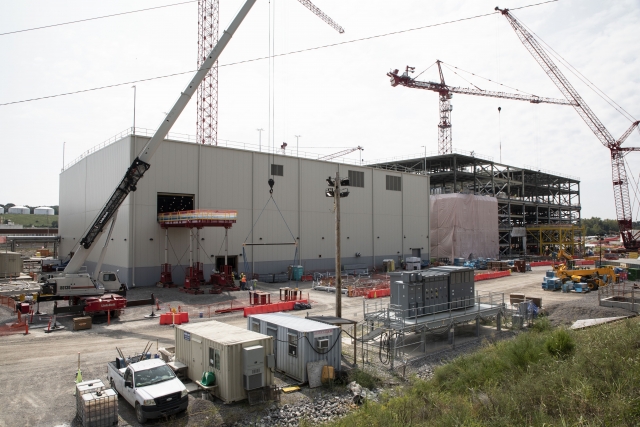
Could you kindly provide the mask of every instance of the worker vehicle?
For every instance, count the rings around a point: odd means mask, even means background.
[[[569,281],[576,283],[586,283],[589,290],[596,290],[600,287],[609,285],[609,284],[617,282],[618,275],[617,277],[613,268],[609,266],[589,269],[572,270],[572,269],[560,268],[556,270],[557,277],[560,278],[563,284]]]
[[[130,404],[135,408],[137,421],[143,423],[150,419],[172,415],[186,410],[188,406],[188,392],[184,385],[176,376],[169,366],[161,359],[148,359],[121,367],[122,358],[115,362],[109,362],[107,368],[107,378],[111,387]]]

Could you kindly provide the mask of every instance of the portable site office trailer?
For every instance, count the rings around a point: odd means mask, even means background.
[[[324,360],[337,371],[341,368],[341,342],[340,335],[341,331],[339,327],[283,313],[271,313],[249,316],[247,322],[247,329],[269,335],[276,341],[275,349],[276,369],[303,383],[308,382],[307,371],[307,363]]]
[[[175,360],[188,366],[188,376],[192,381],[201,380],[204,372],[214,372],[216,388],[212,390],[212,394],[227,403],[243,400],[247,398],[247,390],[274,385],[274,378],[273,339],[269,336],[216,321],[202,322],[175,326]]]

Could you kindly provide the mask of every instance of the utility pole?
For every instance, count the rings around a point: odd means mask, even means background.
[[[335,229],[336,237],[336,252],[335,259],[336,281],[336,317],[341,318],[341,301],[342,291],[341,268],[341,249],[340,244],[341,240],[340,225],[340,181],[339,172],[336,172],[335,186],[334,195],[335,204],[336,230]]]
[[[349,177],[341,179],[340,180],[339,171],[336,172],[335,180],[330,176],[326,180],[330,187],[327,188],[325,196],[334,198],[336,225],[335,229],[336,237],[335,271],[336,279],[336,317],[341,317],[341,300],[342,292],[341,269],[341,252],[340,243],[341,239],[340,224],[340,199],[349,196],[349,189],[342,190],[342,187],[350,186]]]
[[[259,132],[259,150],[261,153],[261,132],[265,129],[260,128],[256,130]]]

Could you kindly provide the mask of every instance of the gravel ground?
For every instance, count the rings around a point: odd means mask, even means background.
[[[618,308],[599,306],[598,296],[598,292],[589,292],[580,299],[569,300],[562,303],[552,303],[544,306],[546,312],[554,325],[563,326],[569,326],[578,320],[583,319],[599,318],[634,315],[630,311]]]
[[[59,319],[68,329],[45,335],[42,329],[30,329],[31,334],[0,337],[0,401],[4,402],[0,416],[0,427],[21,426],[72,426],[75,409],[72,393],[78,352],[82,352],[82,371],[85,379],[106,377],[106,361],[114,359],[116,346],[122,348],[126,355],[141,350],[148,341],[158,342],[160,347],[173,345],[174,329],[158,324],[158,320],[145,320],[142,316],[149,313],[149,307],[129,308],[120,319],[113,319],[110,326],[96,322],[91,330],[73,332],[71,318]],[[353,403],[353,395],[344,385],[310,390],[306,385],[300,391],[281,395],[281,402],[250,406],[247,402],[225,405],[202,398],[201,392],[191,394],[188,412],[173,419],[152,421],[148,425],[177,426],[225,426],[229,427],[266,426],[295,426],[304,418],[312,424],[319,424],[358,408]],[[581,294],[563,294],[559,292],[545,292],[540,289],[540,282],[545,269],[477,283],[478,290],[504,293],[507,301],[509,293],[518,292],[543,298],[543,307],[555,325],[568,325],[579,319],[630,315],[628,311],[598,306],[597,293]],[[387,366],[380,364],[366,365],[365,370],[382,379],[380,388],[372,391],[372,399],[384,392],[389,395],[406,383],[406,379],[414,375],[429,380],[437,367],[460,355],[475,351],[488,342],[513,336],[512,332],[492,333],[489,328],[481,340],[463,330],[456,338],[456,349],[451,349],[444,337],[434,337],[432,352],[390,372]],[[153,288],[131,289],[128,299],[148,299],[152,292],[161,300],[162,306],[203,305],[249,297],[246,292],[196,295],[184,294],[175,289]],[[311,283],[296,284],[315,301],[309,315],[335,314],[335,294],[309,290]],[[363,299],[359,298],[343,298],[343,316],[356,320],[362,320]],[[120,425],[138,426],[133,409],[124,400],[119,400]],[[246,319],[238,312],[213,317],[219,321],[246,328]],[[277,295],[279,286],[297,286],[290,284],[259,284],[259,288]],[[0,324],[15,320],[8,310],[0,308]],[[348,361],[352,361],[352,347],[345,344],[343,349]],[[278,375],[278,385],[294,382]],[[42,305],[41,310],[51,312],[51,305]],[[380,298],[378,302],[387,303],[389,298]],[[307,312],[291,312],[303,317]],[[39,319],[46,325],[47,317]],[[37,387],[32,380],[37,378]]]

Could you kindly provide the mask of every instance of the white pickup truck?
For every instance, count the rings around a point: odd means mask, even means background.
[[[151,359],[129,364],[124,368],[118,369],[115,362],[108,362],[108,380],[112,388],[129,403],[135,408],[137,420],[142,424],[148,419],[171,415],[186,410],[188,406],[188,392],[183,383],[179,380],[171,369],[160,359]]]

